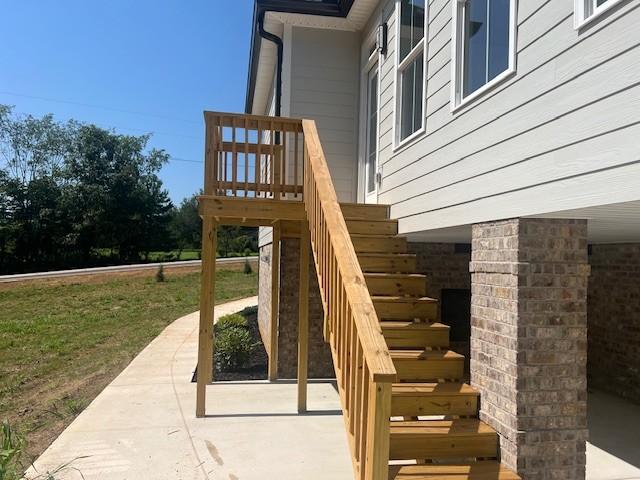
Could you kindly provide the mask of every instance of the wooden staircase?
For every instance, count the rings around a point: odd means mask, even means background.
[[[196,403],[196,416],[206,416],[206,387],[212,380],[216,233],[218,225],[272,226],[274,246],[280,237],[295,236],[300,239],[298,353],[298,411],[306,411],[309,316],[309,248],[313,255],[324,312],[324,336],[331,349],[355,479],[360,480],[515,480],[519,477],[499,464],[498,437],[493,429],[478,419],[479,393],[464,382],[464,356],[449,350],[449,327],[437,321],[437,301],[426,296],[427,278],[417,272],[416,257],[407,252],[407,240],[398,235],[398,222],[389,218],[389,208],[383,205],[339,204],[314,120],[307,120],[205,111],[206,141],[204,195],[199,196],[199,212],[203,219],[203,245]],[[271,302],[270,374],[277,371],[277,300]],[[272,299],[277,299],[279,262],[275,248],[272,261]]]
[[[397,374],[397,381],[392,386],[389,437],[389,479],[406,480],[490,480],[516,480],[519,476],[499,464],[498,459],[498,435],[492,428],[478,419],[479,392],[464,382],[464,356],[449,350],[449,326],[437,322],[437,301],[426,296],[427,277],[416,273],[416,256],[407,252],[407,240],[397,235],[398,227],[397,221],[390,219],[387,207],[378,205],[341,204],[342,211]]]

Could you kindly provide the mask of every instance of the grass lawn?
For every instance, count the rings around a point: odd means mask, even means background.
[[[0,285],[0,420],[8,418],[12,425],[26,437],[28,454],[36,458],[114,377],[155,337],[174,319],[198,309],[200,273],[165,272],[166,281],[158,284],[154,279],[155,272],[136,275],[34,282],[17,285]],[[217,303],[253,295],[257,293],[257,273],[246,274],[241,271],[218,270],[215,291]]]

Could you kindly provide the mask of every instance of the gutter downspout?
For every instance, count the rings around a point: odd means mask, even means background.
[[[275,116],[280,117],[281,115],[282,93],[282,79],[283,57],[283,40],[275,34],[268,32],[264,29],[264,19],[266,10],[260,10],[258,18],[258,28],[260,36],[266,40],[273,42],[277,48],[276,82],[275,89]],[[279,144],[279,131],[276,135],[276,143]]]

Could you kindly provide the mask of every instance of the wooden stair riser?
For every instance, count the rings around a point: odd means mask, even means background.
[[[394,428],[394,422],[391,422],[390,451],[390,460],[430,459],[439,460],[467,458],[492,458],[498,456],[498,435],[494,432],[481,433],[479,432],[430,434],[412,433],[398,433]]]
[[[346,222],[348,230],[350,234],[379,235],[388,235],[392,236],[398,234],[398,224],[396,220],[383,220],[361,219],[347,219]]]
[[[392,326],[388,326],[389,323],[394,324],[398,322],[381,322],[383,334],[389,348],[424,348],[428,347],[437,348],[447,348],[449,345],[449,327],[439,324],[432,325],[426,324],[410,324],[406,327]]]
[[[394,301],[378,297],[373,299],[374,306],[377,314],[380,320],[408,320],[419,319],[429,321],[436,321],[438,307],[435,301],[406,300],[400,301]]]
[[[346,219],[382,220],[389,219],[389,206],[376,204],[364,204],[342,203],[340,205],[343,216]]]
[[[385,296],[408,296],[423,297],[426,293],[426,277],[417,275],[389,274],[365,274],[365,278],[370,295]]]
[[[406,360],[394,359],[394,364],[397,371],[398,379],[402,381],[426,381],[443,379],[450,380],[461,380],[464,376],[464,357],[453,359],[440,359],[416,360]]]
[[[391,415],[397,417],[401,416],[406,417],[414,417],[439,415],[474,416],[478,415],[479,399],[479,394],[442,393],[420,394],[402,394],[394,392],[392,399]]]
[[[519,476],[496,461],[485,461],[466,463],[430,464],[416,465],[390,466],[389,480],[520,480]]]
[[[358,257],[361,268],[363,272],[398,273],[415,273],[417,268],[417,260],[415,255],[409,254],[398,254],[394,255],[384,254],[360,254]]]
[[[356,253],[407,253],[407,243],[406,239],[402,237],[368,236],[352,236],[352,240]]]

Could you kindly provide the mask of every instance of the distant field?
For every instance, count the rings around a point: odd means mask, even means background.
[[[27,437],[29,454],[36,457],[143,348],[176,318],[198,309],[200,274],[192,272],[166,271],[166,282],[156,283],[153,271],[129,276],[125,275],[57,280],[0,285],[0,420],[6,418]],[[257,294],[257,274],[218,269],[216,276],[216,303]]]

